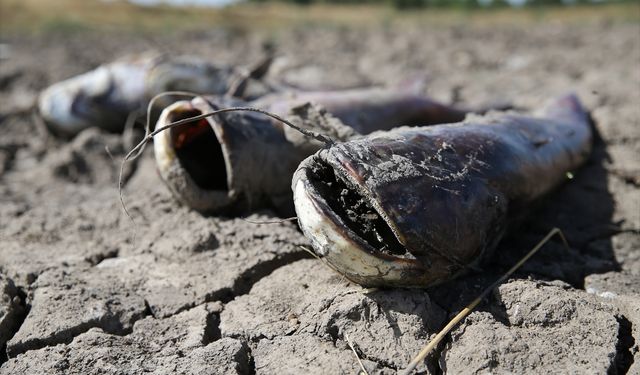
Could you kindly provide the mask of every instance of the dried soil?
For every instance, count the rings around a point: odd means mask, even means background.
[[[570,250],[553,241],[489,298],[419,367],[428,373],[640,373],[640,282],[640,24],[605,22],[569,25],[545,23],[516,26],[484,26],[320,27],[288,29],[268,35],[217,30],[158,35],[85,32],[1,37],[12,52],[0,65],[0,320],[1,373],[230,373],[354,373],[360,367],[349,342],[370,373],[392,373],[403,366],[444,323],[553,227],[562,227],[570,243]],[[29,109],[41,88],[124,54],[154,48],[175,53],[200,54],[222,63],[247,64],[258,61],[264,44],[274,45],[281,56],[271,74],[304,88],[349,87],[368,84],[393,84],[405,78],[428,74],[428,94],[444,101],[456,100],[471,105],[509,101],[522,108],[535,108],[549,97],[574,89],[592,112],[599,138],[589,163],[533,212],[528,222],[502,243],[494,260],[481,271],[429,290],[366,290],[341,278],[299,248],[308,242],[291,222],[259,226],[237,218],[209,217],[191,211],[175,202],[156,174],[151,153],[145,153],[136,168],[129,168],[125,197],[136,224],[124,216],[117,196],[116,177],[127,139],[92,128],[67,141],[47,136]],[[250,217],[255,220],[271,219],[272,214],[263,211]]]

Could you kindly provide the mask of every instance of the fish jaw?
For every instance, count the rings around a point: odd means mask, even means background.
[[[316,253],[333,268],[350,280],[366,287],[393,286],[408,287],[424,287],[427,279],[428,270],[417,260],[382,253],[378,252],[364,239],[345,225],[342,219],[331,207],[314,185],[308,174],[309,168],[305,168],[311,164],[314,157],[306,159],[296,173],[293,180],[294,202],[300,227],[307,238],[311,239],[312,245]],[[436,284],[429,281],[429,285]]]

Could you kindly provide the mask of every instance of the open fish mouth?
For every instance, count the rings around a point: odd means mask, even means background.
[[[208,190],[218,190],[223,191],[228,190],[224,155],[220,143],[208,121],[205,118],[183,125],[170,130],[170,137],[178,159],[186,171],[200,188]],[[173,112],[167,120],[171,122],[177,121],[192,117],[198,116],[202,114],[201,110],[194,109],[192,110]]]
[[[228,164],[228,159],[223,144],[219,139],[223,134],[216,134],[216,127],[212,125],[213,119],[201,119],[171,128],[154,136],[154,150],[159,173],[176,196],[186,205],[202,211],[217,210],[223,210],[232,204],[234,200],[229,188]],[[158,127],[177,121],[197,116],[209,111],[204,104],[199,105],[189,101],[179,101],[166,108],[163,112],[157,124]]]
[[[401,237],[386,214],[377,204],[363,185],[359,183],[357,175],[340,165],[323,151],[313,157],[305,160],[294,177],[294,198],[300,226],[307,237],[311,239],[316,252],[345,277],[364,286],[413,286],[427,271],[423,266],[404,246]]]
[[[179,201],[193,209],[209,213],[238,214],[259,207],[271,207],[286,214],[294,213],[289,184],[285,176],[292,176],[300,161],[317,149],[310,151],[295,145],[287,140],[282,127],[272,122],[270,118],[259,114],[245,111],[220,114],[192,121],[187,120],[223,108],[238,107],[248,103],[233,98],[212,96],[174,103],[163,111],[156,125],[159,128],[181,120],[189,121],[154,136],[154,148],[158,169],[162,178]]]

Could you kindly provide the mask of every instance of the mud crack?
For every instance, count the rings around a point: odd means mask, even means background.
[[[125,336],[131,333],[135,322],[151,315],[151,311],[148,307],[142,314],[134,315],[130,321],[128,327],[123,327],[119,319],[118,314],[111,314],[104,316],[99,319],[95,319],[75,325],[65,329],[61,329],[46,337],[42,337],[28,338],[7,346],[7,356],[10,358],[16,357],[29,351],[41,349],[45,347],[71,343],[76,337],[88,331],[93,328],[99,328],[107,333],[118,336]],[[25,314],[23,321],[27,318],[28,314]]]
[[[635,340],[632,334],[632,323],[624,316],[620,315],[615,317],[619,324],[618,337],[618,341],[616,347],[616,355],[610,368],[608,369],[607,374],[611,375],[626,374],[634,362],[634,357],[632,350],[635,344]]]
[[[7,326],[1,328],[6,329],[6,335],[0,332],[1,338],[6,340],[1,342],[0,349],[0,366],[9,359],[6,343],[13,338],[24,322],[29,311],[29,307],[26,303],[26,294],[22,288],[16,288],[16,293],[13,297],[12,301],[13,305],[13,311],[10,312],[11,316],[9,317],[5,316],[4,318],[12,322]]]
[[[225,288],[207,295],[204,302],[220,301],[226,303],[242,295],[247,294],[256,283],[279,268],[302,259],[310,258],[312,256],[301,250],[298,252],[284,254],[268,261],[262,262],[244,271],[236,280],[231,288]]]

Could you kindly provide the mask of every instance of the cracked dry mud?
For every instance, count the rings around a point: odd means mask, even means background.
[[[12,45],[12,55],[0,65],[0,349],[0,374],[262,373],[357,373],[359,366],[349,341],[369,372],[390,374],[401,368],[452,316],[555,226],[562,228],[570,241],[569,250],[554,240],[481,304],[418,369],[427,373],[640,373],[640,68],[640,25],[614,22],[565,25],[553,23],[461,27],[418,25],[379,28],[367,27],[284,29],[270,36],[213,30],[159,36],[97,33],[3,36],[3,42]],[[43,86],[92,68],[119,55],[158,46],[177,53],[198,53],[218,61],[240,64],[258,60],[264,42],[273,43],[282,57],[273,72],[287,81],[306,88],[349,87],[373,83],[392,84],[401,79],[427,73],[430,78],[428,93],[443,101],[458,98],[469,105],[508,100],[520,107],[536,107],[549,97],[573,88],[591,110],[599,135],[593,155],[585,167],[534,211],[526,224],[502,242],[493,261],[478,272],[428,290],[366,290],[343,279],[298,247],[308,243],[292,222],[259,226],[240,219],[202,216],[176,204],[156,174],[151,153],[145,153],[138,165],[128,167],[125,199],[136,225],[122,213],[116,190],[117,162],[128,146],[121,136],[91,129],[68,141],[46,137],[26,108]],[[269,211],[251,215],[252,220],[273,219]]]

